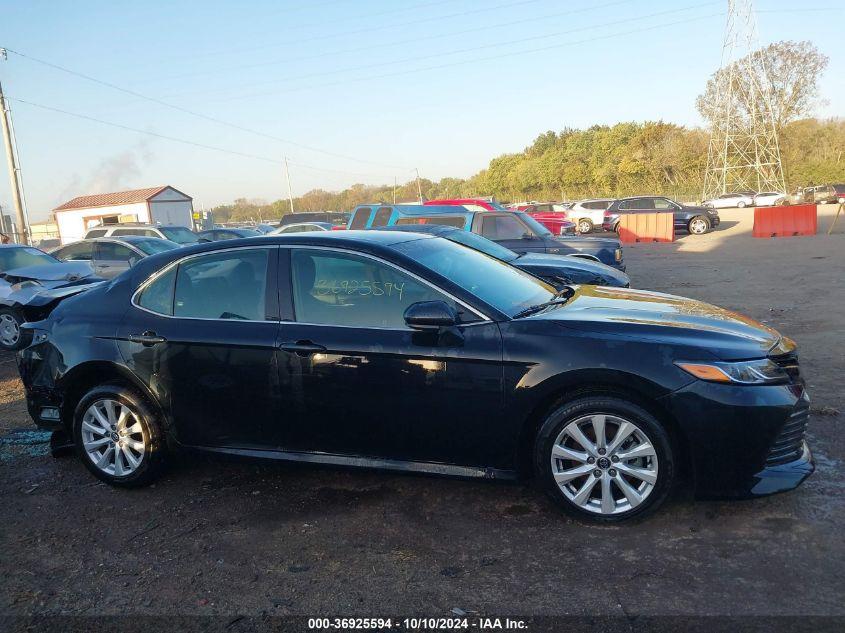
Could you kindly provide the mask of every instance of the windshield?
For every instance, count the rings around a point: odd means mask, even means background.
[[[441,236],[451,241],[474,249],[492,257],[506,262],[510,262],[518,258],[517,253],[488,239],[469,231],[459,230],[455,230]]]
[[[548,228],[544,226],[527,213],[519,212],[514,212],[514,214],[519,216],[538,236],[553,236],[552,232]]]
[[[178,244],[192,244],[198,242],[198,237],[195,233],[184,227],[175,226],[173,227],[159,227],[159,230],[170,240]]]
[[[44,252],[34,248],[24,247],[0,248],[0,272],[36,265],[51,264],[61,263],[58,260]]]
[[[147,240],[137,240],[130,243],[139,249],[147,255],[152,255],[158,253],[168,251],[179,247],[177,244],[168,240],[158,239],[151,239]]]
[[[555,297],[555,289],[536,278],[518,269],[480,252],[441,238],[415,240],[394,245],[392,248],[452,282],[507,315],[512,316],[531,306],[549,301]]]

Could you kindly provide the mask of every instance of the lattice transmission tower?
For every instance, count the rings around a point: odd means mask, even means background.
[[[746,190],[786,192],[774,113],[772,106],[771,89],[764,57],[758,43],[756,22],[751,0],[728,0],[728,13],[720,69],[716,76],[716,95],[703,192],[704,200],[726,193]]]

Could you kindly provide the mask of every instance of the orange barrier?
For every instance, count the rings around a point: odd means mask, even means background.
[[[782,237],[815,235],[817,231],[817,206],[813,203],[804,205],[782,206],[759,208],[754,209],[753,237]]]
[[[621,214],[619,224],[619,240],[624,243],[647,242],[674,242],[674,213],[659,213],[643,213]]]

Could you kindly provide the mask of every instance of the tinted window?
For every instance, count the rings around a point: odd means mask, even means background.
[[[394,245],[393,249],[406,255],[436,273],[448,279],[471,294],[511,316],[525,308],[552,299],[555,289],[536,278],[518,269],[472,249],[461,246],[440,238],[415,240]]]
[[[366,227],[372,209],[368,207],[361,207],[354,212],[349,228],[352,229],[362,229]]]
[[[406,328],[403,315],[408,306],[418,301],[443,300],[454,306],[454,302],[435,290],[393,267],[378,261],[356,255],[336,252],[297,249],[292,252],[292,278],[297,322],[358,327]]]
[[[405,217],[397,219],[395,225],[422,225],[427,224],[443,226],[449,226],[459,228],[463,228],[466,223],[465,217],[447,216],[441,216],[436,216]]]
[[[93,238],[105,236],[107,229],[95,229],[87,232],[86,238]]]
[[[656,210],[674,210],[675,206],[668,200],[663,198],[653,198],[653,205]]]
[[[526,233],[532,232],[516,218],[512,216],[502,216],[492,215],[482,217],[481,235],[492,240],[507,240],[522,239]]]
[[[177,267],[173,266],[145,287],[138,299],[138,305],[156,313],[167,315],[172,315],[173,309],[173,293],[176,277]]]
[[[372,227],[387,226],[390,218],[392,214],[392,208],[388,207],[380,207],[377,211],[371,225]]]
[[[112,230],[111,235],[117,236],[130,235],[136,235],[141,236],[147,234],[147,229],[135,228],[120,228]],[[155,233],[152,234],[155,235]]]
[[[650,198],[637,198],[627,201],[627,206],[624,208],[631,210],[654,210],[654,201]]]
[[[127,247],[123,245],[113,242],[104,242],[96,244],[96,255],[95,259],[99,260],[114,261],[123,261],[127,262],[140,259],[139,255]]]
[[[174,316],[213,319],[265,320],[266,277],[268,249],[240,249],[236,252],[217,253],[192,258],[179,265],[175,289]]]
[[[71,244],[61,249],[55,253],[56,257],[64,261],[70,260],[85,261],[91,261],[93,254],[93,242],[78,242],[80,243]]]
[[[0,271],[6,271],[28,266],[59,263],[54,257],[34,248],[26,247],[9,247],[0,249]]]
[[[497,259],[508,262],[515,260],[519,257],[515,252],[499,244],[474,233],[462,230],[455,230],[443,236],[443,237],[453,242],[467,246]]]

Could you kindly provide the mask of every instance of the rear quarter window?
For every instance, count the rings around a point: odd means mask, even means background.
[[[366,228],[367,223],[372,212],[372,208],[368,207],[363,207],[356,210],[353,215],[349,228],[353,230]]]
[[[396,221],[396,225],[427,225],[425,224],[448,226],[462,229],[465,225],[465,218],[457,216],[421,216],[419,217],[408,217],[400,218]]]

